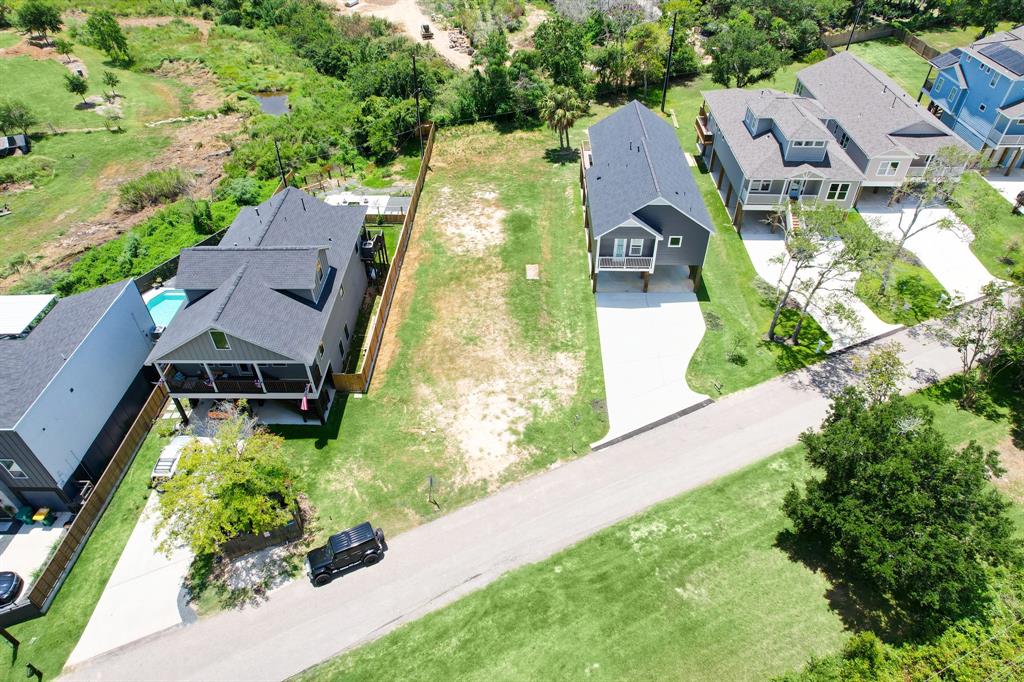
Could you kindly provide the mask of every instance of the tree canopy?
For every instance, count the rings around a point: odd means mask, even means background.
[[[726,87],[732,85],[741,88],[753,82],[770,78],[788,61],[789,56],[786,50],[773,45],[768,34],[755,26],[754,17],[746,11],[740,11],[727,21],[723,29],[707,41],[707,50],[713,59],[710,69],[713,80]]]
[[[40,0],[26,0],[18,9],[15,16],[15,22],[18,26],[32,34],[41,35],[46,40],[49,34],[59,31],[63,25],[60,12],[56,6]]]
[[[121,64],[130,64],[132,60],[128,45],[127,39],[115,17],[110,11],[100,10],[91,13],[85,24],[85,31],[91,43],[96,47],[106,53],[113,62]]]
[[[38,119],[28,106],[24,102],[17,100],[5,100],[0,102],[0,134],[7,135],[12,132],[17,131],[27,135],[30,127],[38,123]]]
[[[987,452],[973,442],[957,450],[934,426],[932,412],[898,395],[872,406],[857,389],[848,388],[835,399],[821,430],[802,434],[808,461],[823,474],[808,481],[805,490],[790,489],[782,507],[800,536],[821,541],[833,562],[846,574],[868,584],[895,609],[930,627],[942,626],[960,617],[977,612],[987,599],[987,566],[1014,562],[1019,551],[1012,521],[1005,515],[1009,505],[988,481],[1001,472],[996,452]]]

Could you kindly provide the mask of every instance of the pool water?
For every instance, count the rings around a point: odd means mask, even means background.
[[[184,291],[180,290],[169,289],[159,293],[147,302],[147,307],[156,325],[166,327],[185,302],[186,298]]]

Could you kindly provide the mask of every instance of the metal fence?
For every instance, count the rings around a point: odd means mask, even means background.
[[[398,281],[410,238],[435,139],[436,126],[431,122],[421,164],[409,207],[404,219],[395,252],[390,264],[381,295],[381,302],[370,333],[370,338],[361,370],[355,373],[334,373],[331,377],[336,390],[352,393],[365,393],[369,388],[379,352],[384,331],[396,291]]]
[[[168,396],[167,389],[158,383],[149,397],[80,510],[63,536],[53,555],[27,594],[27,601],[41,613],[46,611],[76,561],[88,538],[106,508],[155,421],[162,411]]]

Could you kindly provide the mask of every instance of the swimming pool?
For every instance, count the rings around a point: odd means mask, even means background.
[[[175,289],[167,289],[159,293],[147,302],[147,306],[156,325],[166,327],[173,318],[186,299],[184,291]]]

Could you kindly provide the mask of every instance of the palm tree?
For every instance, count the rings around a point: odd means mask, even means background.
[[[576,92],[566,86],[556,86],[545,96],[540,105],[540,114],[550,128],[557,130],[559,134],[559,144],[562,149],[569,147],[569,130],[586,111],[586,102],[580,99]]]

